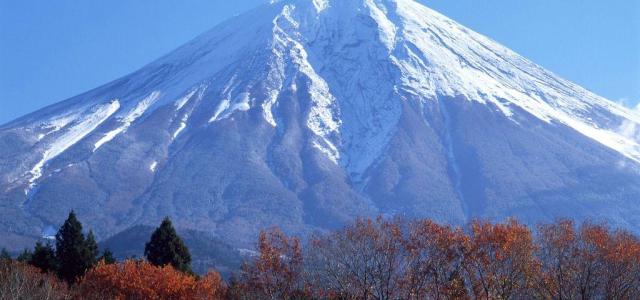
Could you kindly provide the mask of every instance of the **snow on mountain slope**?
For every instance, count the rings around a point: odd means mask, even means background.
[[[597,217],[640,230],[640,220],[634,218],[639,181],[640,143],[640,112],[613,103],[559,77],[493,41],[412,0],[277,0],[228,20],[140,70],[94,90],[0,126],[0,187],[3,212],[23,211],[13,223],[30,222],[22,234],[33,234],[32,228],[46,228],[70,207],[89,216],[108,235],[129,225],[148,222],[173,214],[182,226],[196,228],[210,226],[215,233],[226,232],[230,240],[247,238],[260,228],[276,222],[298,232],[330,227],[357,215],[378,213],[436,217],[443,221],[463,222],[475,217],[498,218],[515,215],[533,223],[541,219],[570,215],[579,218]],[[11,205],[28,201],[29,207],[16,208]]]
[[[397,1],[399,13],[406,22],[403,31],[405,38],[414,45],[404,44],[405,49],[410,59],[401,61],[400,66],[407,72],[403,79],[412,90],[415,85],[407,81],[414,78],[420,78],[427,81],[417,83],[423,88],[416,91],[428,97],[436,94],[453,95],[462,95],[471,100],[491,102],[507,116],[514,114],[508,106],[517,106],[542,120],[549,122],[560,122],[636,161],[640,161],[640,146],[637,139],[630,139],[618,133],[616,128],[624,119],[639,124],[640,116],[619,105],[598,96],[572,83],[558,77],[494,42],[457,24],[449,19],[412,1]],[[418,50],[419,56],[412,52],[412,47]]]
[[[116,112],[121,107],[117,99],[108,104],[99,106],[94,108],[91,108],[87,114],[76,120],[66,123],[65,126],[71,124],[69,128],[60,136],[55,138],[47,144],[47,146],[42,155],[42,159],[36,163],[34,167],[30,171],[29,186],[33,187],[35,183],[42,175],[42,169],[48,161],[56,157],[81,140]]]
[[[271,125],[278,126],[271,110],[284,81],[296,76],[293,72],[299,72],[309,78],[309,90],[314,106],[309,110],[307,126],[321,139],[315,145],[333,160],[356,173],[363,173],[384,147],[399,116],[399,108],[388,92],[414,94],[425,100],[434,99],[439,95],[456,96],[494,106],[507,117],[513,116],[512,107],[518,107],[544,121],[562,123],[636,161],[640,161],[640,145],[638,140],[620,133],[618,129],[624,121],[640,124],[640,115],[554,75],[504,47],[411,0],[385,0],[347,1],[279,1],[260,11],[259,17],[239,28],[230,24],[203,36],[148,67],[168,64],[182,67],[160,83],[172,85],[149,96],[156,99],[160,92],[168,94],[168,98],[174,98],[189,85],[220,73],[227,81],[209,121],[213,122],[226,118],[236,111],[246,111],[260,102],[265,118]],[[240,67],[253,72],[257,71],[253,78],[237,78],[241,71],[226,72],[221,61],[238,61],[252,49],[268,46],[273,49],[270,57],[265,58],[268,70],[259,62]],[[108,133],[96,143],[95,150],[127,128],[148,106],[150,98],[145,98],[122,121],[123,125]],[[370,24],[347,26],[340,20],[356,18],[354,14],[371,19],[375,29],[367,28]],[[269,85],[266,97],[253,97],[249,91],[256,84]],[[377,69],[368,68],[367,62],[373,59],[388,60],[384,64],[374,65]],[[344,72],[356,71],[354,80],[341,78]],[[344,37],[322,36],[339,31],[346,32]],[[326,56],[318,51],[333,51],[341,57]],[[372,40],[367,31],[375,30],[379,41]],[[308,51],[316,52],[315,62],[310,61]],[[315,68],[329,69],[319,75]],[[273,25],[261,24],[271,18]],[[372,152],[369,158],[362,152]],[[333,87],[328,85],[327,80],[333,81]],[[273,18],[269,13],[278,12]]]
[[[121,119],[122,125],[119,127],[109,132],[95,144],[94,152],[103,145],[108,142],[112,140],[119,134],[126,131],[133,122],[138,118],[157,100],[160,95],[158,91],[153,92],[147,97],[142,100],[129,112]]]

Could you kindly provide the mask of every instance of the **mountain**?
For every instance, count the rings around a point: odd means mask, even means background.
[[[243,257],[241,252],[220,240],[212,237],[210,233],[201,232],[193,230],[185,230],[178,233],[189,249],[192,259],[192,267],[193,271],[199,274],[203,274],[212,269],[220,273],[225,277],[230,278],[233,272],[239,270],[241,266]],[[137,225],[118,233],[99,243],[100,249],[108,249],[113,252],[115,259],[122,260],[128,258],[140,258],[144,257],[144,250],[146,242],[148,242],[155,228],[151,226]]]
[[[640,232],[640,114],[601,97],[550,72],[497,43],[412,0],[286,0],[273,2],[228,20],[167,55],[125,77],[0,126],[0,225],[1,243],[10,247],[25,244],[57,227],[71,208],[103,239],[135,225],[157,225],[164,216],[171,216],[178,228],[205,231],[237,247],[251,247],[259,230],[276,224],[295,235],[334,228],[357,216],[400,215],[408,218],[426,216],[460,225],[474,218],[500,220],[514,215],[529,224],[565,217],[602,221]]]

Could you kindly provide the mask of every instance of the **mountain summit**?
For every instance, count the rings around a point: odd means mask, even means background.
[[[238,246],[250,245],[259,229],[274,225],[299,234],[336,227],[357,216],[380,214],[430,218],[460,224],[479,217],[494,220],[515,216],[531,224],[560,217],[602,220],[640,232],[640,115],[557,76],[491,40],[414,1],[410,0],[278,0],[229,20],[138,71],[96,89],[28,115],[0,127],[0,233],[8,246],[26,243],[56,227],[72,208],[103,239],[136,224],[153,224],[170,215],[178,227],[208,231]]]

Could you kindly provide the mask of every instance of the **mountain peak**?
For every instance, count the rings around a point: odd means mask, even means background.
[[[409,216],[435,216],[438,220],[461,223],[477,217],[496,219],[515,215],[530,223],[553,217],[602,218],[638,230],[638,206],[629,200],[640,196],[640,143],[636,129],[640,127],[640,115],[559,77],[501,45],[412,0],[277,0],[224,22],[149,65],[118,80],[0,127],[0,189],[9,206],[0,206],[0,212],[20,212],[16,219],[35,228],[47,228],[70,208],[88,215],[104,227],[102,234],[112,234],[133,224],[151,223],[171,214],[181,227],[196,229],[209,225],[212,232],[246,240],[260,228],[277,223],[299,232],[332,227],[357,215],[398,214]]]

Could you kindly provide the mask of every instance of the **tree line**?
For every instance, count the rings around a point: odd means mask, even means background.
[[[169,219],[165,219],[152,235],[145,247],[145,260],[110,261],[106,252],[98,259],[89,233],[83,243],[75,232],[79,226],[62,226],[56,238],[56,250],[35,260],[38,244],[29,261],[20,262],[4,258],[0,264],[0,295],[21,290],[40,295],[35,298],[21,297],[17,299],[640,299],[640,242],[637,237],[625,231],[611,229],[605,225],[588,222],[578,225],[568,219],[538,226],[535,231],[513,219],[500,223],[476,221],[463,228],[440,224],[428,219],[410,220],[380,218],[359,219],[341,229],[329,233],[313,235],[304,242],[275,228],[261,232],[258,238],[255,255],[249,257],[238,272],[226,282],[213,270],[202,276],[191,273],[189,251],[175,231]],[[63,253],[75,253],[77,264],[69,270],[85,270],[59,273],[64,264]],[[64,246],[62,236],[75,241],[75,247]],[[97,262],[89,267],[86,253],[91,253]],[[52,264],[40,264],[36,261],[52,261]]]
[[[191,269],[191,257],[188,249],[173,227],[170,219],[165,218],[160,225],[152,234],[144,249],[145,260],[126,260],[118,264],[108,248],[100,254],[93,232],[89,231],[85,237],[81,224],[72,210],[66,220],[55,235],[55,247],[49,242],[45,243],[37,242],[33,250],[25,249],[14,261],[6,249],[0,250],[0,299],[192,299],[196,298],[207,299],[216,295],[216,289],[223,284],[220,277],[215,271],[202,277],[194,275]]]
[[[101,262],[105,264],[112,264],[116,262],[112,252],[106,248],[100,256],[94,233],[90,230],[86,236],[83,233],[82,224],[78,221],[75,212],[71,211],[63,224],[55,235],[55,249],[50,242],[42,243],[37,241],[33,250],[26,249],[17,257],[17,261],[24,262],[37,268],[46,273],[55,273],[59,279],[63,280],[70,284],[76,281],[89,270]],[[156,266],[170,265],[181,272],[192,273],[190,264],[191,258],[189,251],[172,226],[170,219],[165,218],[161,224],[152,234],[145,246],[145,256],[148,262]],[[10,258],[9,253],[3,248],[0,252],[0,257]]]
[[[233,299],[640,299],[640,240],[626,231],[609,229],[606,225],[586,222],[578,226],[568,219],[538,226],[536,235],[526,226],[513,219],[498,224],[482,221],[473,221],[466,230],[426,220],[404,221],[400,219],[360,219],[340,230],[324,235],[315,236],[303,247],[297,238],[287,236],[277,229],[261,233],[258,244],[259,256],[243,266],[240,277],[230,285],[229,295]]]

